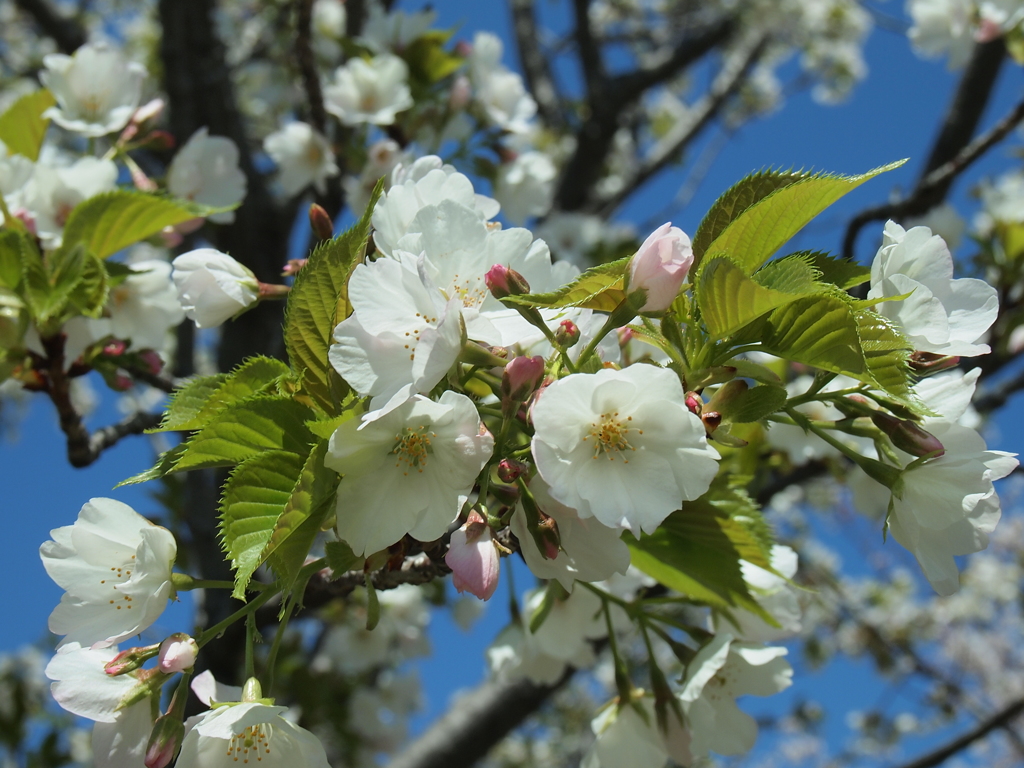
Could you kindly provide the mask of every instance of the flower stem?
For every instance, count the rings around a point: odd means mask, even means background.
[[[197,644],[202,648],[221,633],[228,627],[237,621],[253,613],[260,607],[281,591],[277,588],[271,588],[265,590],[256,598],[220,622],[202,632],[197,639]]]

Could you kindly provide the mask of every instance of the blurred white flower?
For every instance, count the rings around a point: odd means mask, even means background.
[[[557,171],[556,167],[549,156],[542,152],[530,151],[518,155],[513,161],[499,165],[494,193],[507,219],[514,224],[521,225],[530,217],[543,215],[550,208]]]
[[[197,130],[177,153],[170,164],[167,175],[168,191],[175,197],[214,207],[227,207],[241,203],[246,193],[247,180],[239,165],[239,151],[237,145],[229,138],[221,136],[209,136],[206,127]],[[236,214],[232,211],[212,214],[208,219],[216,223],[227,224],[234,221]]]
[[[47,248],[54,248],[60,246],[64,226],[72,210],[80,203],[94,196],[116,189],[118,173],[117,166],[112,161],[83,156],[67,167],[55,167],[41,162],[36,165],[32,177],[21,190],[19,208],[25,209],[34,222],[35,231]]]
[[[403,60],[391,54],[381,54],[368,61],[358,57],[350,59],[346,64],[335,71],[333,80],[324,89],[325,109],[340,119],[346,125],[352,126],[367,123],[384,126],[393,124],[398,113],[414,106],[408,84],[408,68]]]
[[[45,69],[40,72],[41,81],[53,94],[58,103],[43,114],[65,129],[91,137],[98,137],[123,129],[138,106],[146,70],[141,64],[125,61],[121,54],[103,43],[82,45],[72,56],[61,54],[47,54],[43,60]]]
[[[334,153],[327,139],[307,123],[294,121],[287,124],[280,130],[267,136],[263,145],[265,150],[278,166],[278,180],[284,191],[289,197],[299,193],[311,184],[321,193],[326,192],[326,180],[339,172]]]

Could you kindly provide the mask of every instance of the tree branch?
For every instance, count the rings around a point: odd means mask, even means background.
[[[973,729],[932,752],[899,767],[900,768],[933,768],[987,735],[993,730],[1007,726],[1010,722],[1024,711],[1024,699],[1018,699],[1005,707],[999,712],[982,721]]]
[[[687,119],[676,124],[655,146],[650,155],[627,182],[620,191],[600,202],[600,214],[608,215],[652,176],[661,170],[689,146],[703,130],[719,113],[742,83],[744,78],[764,52],[768,39],[765,35],[753,35],[738,46],[723,63],[708,91],[688,113]]]
[[[606,75],[600,50],[593,36],[589,15],[590,0],[573,0],[573,6],[575,22],[574,35],[577,45],[583,77],[587,90],[587,98],[592,106],[600,92],[603,88],[606,80]]]
[[[549,63],[541,50],[533,0],[510,0],[517,45],[526,83],[537,103],[540,117],[548,127],[560,128],[564,123],[557,86],[550,70]]]
[[[319,133],[326,135],[327,119],[317,66],[312,46],[312,8],[315,0],[295,0],[296,28],[295,53],[307,99],[310,115],[310,122]]]
[[[1005,405],[1012,395],[1024,388],[1024,372],[1020,372],[1015,376],[1006,380],[995,386],[984,390],[974,401],[975,408],[982,414],[987,414]]]
[[[1000,39],[977,46],[965,71],[944,122],[917,184],[912,193],[900,201],[870,208],[853,217],[848,224],[843,243],[843,257],[851,261],[855,257],[856,239],[861,229],[868,223],[889,218],[922,215],[943,201],[957,176],[1014,128],[1024,116],[1024,101],[983,136],[970,142],[988,102],[1005,55],[1005,46]]]
[[[46,0],[15,0],[17,6],[26,13],[31,16],[42,32],[54,40],[61,52],[68,54],[73,53],[76,49],[85,44],[87,40],[85,31],[77,21],[59,14]]]
[[[389,768],[464,768],[472,765],[539,708],[548,698],[571,678],[576,670],[569,668],[558,682],[551,685],[538,685],[526,679],[510,682],[488,681],[464,696],[424,733],[389,763]]]

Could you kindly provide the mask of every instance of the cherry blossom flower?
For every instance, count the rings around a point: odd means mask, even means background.
[[[367,148],[367,161],[358,176],[347,175],[342,181],[342,186],[346,194],[346,199],[352,211],[362,211],[367,207],[371,193],[380,177],[386,177],[386,188],[393,170],[402,162],[411,160],[411,156],[401,148],[398,143],[390,139],[383,139],[374,143]]]
[[[337,533],[358,554],[371,554],[397,542],[406,534],[423,542],[439,538],[458,514],[493,449],[493,437],[485,431],[472,401],[463,395],[447,390],[437,403],[418,395],[385,413],[372,412],[364,416],[361,424],[353,418],[340,426],[331,437],[325,464],[343,476],[337,507]]]
[[[409,12],[398,10],[387,11],[379,4],[375,2],[368,5],[368,15],[358,40],[376,53],[383,53],[388,51],[401,52],[404,48],[427,32],[437,18],[437,12],[432,10]]]
[[[226,768],[250,761],[269,768],[290,768],[298,764],[310,768],[329,768],[323,746],[314,735],[283,717],[288,708],[252,702],[219,707],[191,718],[186,723],[187,731],[176,764],[179,768]]]
[[[734,699],[742,695],[768,696],[782,691],[792,683],[792,669],[783,657],[787,654],[786,648],[743,645],[735,642],[731,633],[720,633],[698,652],[687,668],[682,690],[679,696],[689,723],[692,739],[690,748],[694,756],[705,756],[710,750],[722,755],[742,754],[752,748],[756,739],[757,725],[753,718],[738,708]]]
[[[694,259],[689,237],[681,230],[666,222],[649,235],[629,262],[629,290],[646,289],[647,299],[640,312],[660,312],[666,310],[674,301]]]
[[[637,365],[621,370],[604,369],[594,374],[573,374],[548,386],[533,406],[535,433],[531,449],[539,472],[549,486],[552,498],[578,511],[581,518],[594,517],[606,526],[630,530],[638,537],[641,531],[651,532],[684,501],[698,498],[707,490],[717,471],[719,454],[708,444],[702,421],[687,409],[680,380],[670,371],[646,365]]]
[[[171,265],[166,261],[155,259],[131,263],[132,273],[121,284],[111,288],[106,307],[109,317],[90,321],[96,341],[109,334],[119,339],[130,339],[132,349],[139,350],[147,348],[162,351],[167,347],[169,329],[179,324],[184,318],[185,314],[177,298],[177,293],[171,278]]]
[[[658,728],[654,702],[646,696],[623,706],[609,706],[592,721],[591,727],[597,738],[580,763],[580,768],[632,768],[637,765],[646,768],[658,768],[664,765],[670,757],[680,765],[692,765],[692,756],[689,749],[690,735],[671,709],[668,713],[668,734]]]
[[[906,230],[890,220],[885,226],[883,243],[873,262],[868,300],[910,294],[905,300],[880,302],[876,307],[878,312],[896,324],[916,350],[947,355],[976,356],[991,351],[986,343],[978,343],[998,316],[998,297],[996,289],[982,280],[969,278],[953,279],[953,259],[943,240],[924,226]]]
[[[941,595],[952,595],[959,587],[958,570],[954,557],[982,550],[988,545],[988,534],[993,531],[1001,515],[1000,502],[992,482],[1009,475],[1018,464],[1014,454],[988,450],[981,436],[971,428],[937,420],[928,422],[928,430],[940,440],[945,449],[943,456],[917,464],[910,464],[902,474],[900,487],[894,488],[888,518],[888,530],[896,540],[914,555],[933,588]],[[904,455],[908,465],[913,457]]]
[[[338,117],[345,125],[352,126],[367,123],[378,125],[392,125],[395,121],[397,114],[414,106],[408,84],[408,67],[402,59],[391,54],[381,54],[368,61],[358,57],[350,59],[346,64],[335,71],[333,81],[324,88],[325,110]]]
[[[354,313],[336,327],[329,357],[331,364],[360,395],[374,397],[373,407],[378,409],[402,391],[404,399],[413,392],[427,393],[436,385],[455,362],[462,347],[460,318],[457,300],[446,301],[441,293],[423,273],[422,261],[411,254],[398,252],[399,259],[382,259],[357,266],[350,277],[349,294]]]
[[[211,248],[202,248],[179,255],[172,261],[172,278],[176,287],[179,301],[187,316],[195,322],[198,328],[217,327],[258,300],[258,281],[251,271],[228,255]]]
[[[239,165],[239,149],[233,140],[223,136],[210,136],[206,127],[197,130],[177,153],[168,168],[167,179],[168,191],[175,197],[214,207],[228,207],[240,204],[246,193],[247,180]],[[226,224],[233,222],[236,216],[233,210],[209,215],[209,220],[215,223]]]
[[[46,247],[52,248],[60,246],[64,226],[71,211],[80,203],[92,197],[115,189],[118,173],[116,164],[111,161],[84,156],[67,167],[56,167],[42,163],[37,164],[32,177],[22,189],[19,207],[25,209],[34,222],[35,231]]]
[[[294,196],[312,184],[318,192],[325,193],[327,179],[339,173],[334,153],[327,139],[307,123],[294,121],[287,124],[280,130],[269,135],[264,141],[263,148],[279,167],[278,181],[286,195]]]
[[[530,217],[544,215],[550,207],[557,170],[548,154],[536,151],[529,151],[518,155],[513,161],[499,165],[494,194],[501,205],[506,218],[514,224],[521,225]]]
[[[175,539],[169,531],[151,523],[127,505],[112,499],[94,498],[83,506],[74,525],[51,530],[52,539],[39,547],[43,565],[52,579],[66,591],[49,618],[50,631],[65,636],[61,644],[78,643],[99,648],[110,646],[149,627],[163,612],[172,593],[171,572],[176,554]]]
[[[594,517],[581,519],[576,511],[552,499],[542,477],[535,477],[529,486],[540,510],[553,519],[557,527],[561,548],[553,559],[544,558],[527,528],[526,516],[521,504],[511,518],[511,527],[520,544],[520,551],[532,573],[540,579],[555,579],[568,591],[572,591],[575,581],[595,582],[609,578],[616,573],[625,574],[630,564],[629,548],[621,539],[621,529],[607,527]]]
[[[65,129],[91,137],[98,137],[123,129],[138,106],[146,70],[141,64],[125,61],[121,54],[103,43],[82,45],[72,56],[61,54],[49,54],[43,58],[45,69],[39,73],[42,82],[56,98],[57,104],[43,114]]]
[[[475,97],[482,107],[487,117],[494,125],[514,133],[527,133],[530,129],[530,122],[537,112],[537,104],[526,90],[520,75],[511,71],[501,63],[503,44],[496,35],[486,32],[477,32],[474,37],[469,62],[471,80],[475,89]]]
[[[477,512],[471,512],[468,520],[463,526],[451,534],[449,549],[445,556],[445,562],[453,571],[453,585],[459,593],[467,591],[484,601],[490,599],[497,587],[500,570],[498,553],[495,547],[491,529]]]

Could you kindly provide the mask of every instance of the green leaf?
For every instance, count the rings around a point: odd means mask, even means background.
[[[62,249],[72,248],[80,242],[97,257],[104,258],[134,243],[157,234],[166,227],[229,210],[234,207],[217,208],[136,191],[118,190],[91,197],[73,208],[69,215],[64,229]]]
[[[841,176],[822,174],[806,174],[800,179],[784,184],[739,212],[722,228],[720,223],[711,229],[720,229],[717,235],[711,236],[703,255],[704,260],[720,254],[732,254],[740,267],[749,274],[755,270],[811,220],[844,195],[878,174],[902,166],[904,160],[880,167],[861,175]]]
[[[264,556],[282,581],[291,585],[303,565],[316,536],[320,532],[322,523],[335,510],[334,499],[340,476],[331,470],[325,469],[323,462],[327,449],[327,443],[319,443],[310,453],[265,549]]]
[[[183,442],[178,445],[160,454],[153,467],[137,474],[117,484],[114,489],[124,486],[133,485],[163,477],[170,472],[187,449],[187,443]]]
[[[28,237],[19,240],[22,271],[21,290],[29,306],[33,318],[41,328],[43,335],[56,331],[59,326],[52,328],[46,327],[52,319],[58,321],[76,284],[82,275],[86,254],[82,248],[69,249],[61,255],[53,254],[50,270],[45,264],[35,245]]]
[[[438,31],[433,34],[429,32],[413,41],[402,52],[402,56],[409,65],[410,79],[425,86],[430,86],[452,74],[464,64],[465,59],[457,54],[445,50],[444,45],[450,37],[450,33]]]
[[[708,248],[740,214],[772,193],[806,178],[807,174],[802,171],[778,171],[770,169],[749,175],[735,184],[716,200],[699,225],[692,242],[695,259],[691,269],[695,269]]]
[[[174,473],[194,469],[229,466],[238,464],[253,456],[266,451],[282,451],[305,456],[313,439],[303,422],[310,418],[309,408],[287,397],[257,396],[223,409],[213,421],[194,435],[187,445],[187,449],[170,472]]]
[[[871,271],[869,267],[865,267],[847,260],[819,252],[808,252],[812,265],[819,271],[821,280],[834,285],[843,290],[847,290],[867,282],[870,278]]]
[[[736,376],[743,378],[749,378],[764,384],[782,386],[782,379],[773,371],[767,367],[749,360],[739,359],[732,359],[727,364],[728,366],[736,369]]]
[[[328,440],[341,425],[355,416],[357,411],[353,408],[349,408],[339,415],[331,418],[320,420],[310,421],[305,424],[315,436]]]
[[[329,568],[335,578],[357,567],[361,567],[366,558],[354,553],[345,541],[330,541],[325,544],[325,554]]]
[[[570,307],[580,307],[609,312],[615,309],[625,299],[624,276],[631,256],[610,263],[598,265],[587,270],[570,283],[552,292],[536,294],[526,294],[506,297],[503,301],[524,306],[557,308]]]
[[[244,600],[245,592],[252,575],[264,560],[264,553],[302,472],[305,456],[283,451],[268,451],[249,457],[232,472],[224,488],[220,510],[220,529],[224,551],[231,560],[235,575],[234,597]]]
[[[93,318],[101,317],[109,294],[110,286],[107,272],[105,268],[105,262],[92,254],[85,252],[79,279],[68,296],[69,303],[81,314]]]
[[[272,392],[277,381],[291,372],[288,366],[281,361],[261,356],[249,358],[230,373],[205,377],[191,381],[174,395],[160,425],[150,432],[177,431],[190,431],[202,429],[225,408],[251,397]]]
[[[722,339],[736,332],[758,318],[801,297],[816,290],[812,279],[809,283],[804,283],[794,273],[801,270],[794,262],[789,268],[783,267],[770,271],[768,279],[804,293],[795,293],[767,287],[754,278],[748,277],[744,270],[726,255],[708,258],[695,284],[695,297],[708,331],[713,339]]]
[[[383,179],[375,187],[364,215],[355,226],[332,240],[322,243],[313,251],[304,267],[299,271],[287,301],[284,326],[284,338],[289,360],[294,368],[301,372],[301,386],[322,409],[331,415],[337,414],[339,399],[348,393],[338,386],[341,381],[327,359],[335,327],[352,312],[347,295],[348,277],[362,258],[368,241],[372,211],[383,190]]]
[[[671,514],[654,534],[642,536],[639,542],[627,533],[624,537],[630,547],[632,564],[668,587],[699,601],[720,608],[739,607],[752,612],[774,623],[753,598],[742,575],[740,560],[765,561],[761,544],[742,521],[735,520],[706,500],[685,503],[683,510]]]
[[[780,386],[765,385],[752,388],[738,394],[719,410],[725,422],[738,423],[748,423],[757,421],[782,409],[785,405],[788,397],[786,389]]]
[[[41,89],[18,98],[0,117],[0,139],[11,153],[23,155],[33,162],[37,161],[45,133],[50,121],[42,114],[57,101],[47,89]]]
[[[22,276],[22,247],[30,247],[22,242],[30,240],[25,233],[14,229],[0,229],[0,286],[13,290],[18,289]]]

